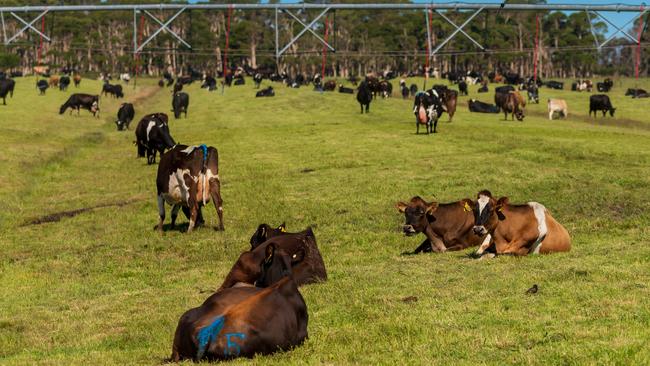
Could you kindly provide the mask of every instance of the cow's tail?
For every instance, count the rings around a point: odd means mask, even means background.
[[[202,174],[203,185],[202,194],[202,199],[204,207],[206,205],[207,195],[206,182],[207,184],[207,167],[208,153],[208,149],[206,145],[202,144],[198,147],[200,147],[203,153],[202,166],[201,170]]]

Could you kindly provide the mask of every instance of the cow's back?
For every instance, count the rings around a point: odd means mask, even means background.
[[[571,239],[569,234],[565,227],[562,225],[546,210],[545,214],[548,233],[542,242],[538,253],[546,254],[556,252],[563,252],[570,251],[571,247]]]

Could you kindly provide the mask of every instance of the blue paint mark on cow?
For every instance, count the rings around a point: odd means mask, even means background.
[[[199,147],[202,149],[203,153],[203,161],[206,161],[207,159],[208,148],[207,147],[205,144],[201,144]]]
[[[216,341],[218,335],[224,327],[225,320],[224,316],[218,316],[212,323],[206,326],[199,331],[197,335],[197,339],[199,347],[197,354],[197,360],[200,360],[203,356],[208,346],[211,342]]]
[[[238,357],[241,351],[240,345],[232,340],[232,338],[239,338],[243,341],[246,337],[246,335],[242,333],[226,333],[226,347],[224,350],[224,355],[227,357],[231,356]],[[235,350],[231,352],[231,349]]]

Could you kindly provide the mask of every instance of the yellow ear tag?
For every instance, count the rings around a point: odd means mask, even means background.
[[[466,202],[465,201],[464,207],[464,211],[466,212],[470,212],[471,210],[471,209],[468,203]]]
[[[286,228],[283,226],[281,226],[277,229],[281,230],[279,231],[284,233],[286,232]]]

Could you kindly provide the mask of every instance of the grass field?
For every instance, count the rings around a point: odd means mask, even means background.
[[[452,124],[444,115],[437,135],[416,135],[411,101],[397,98],[372,102],[370,114],[361,115],[353,96],[276,86],[276,98],[255,99],[251,84],[211,93],[191,85],[189,118],[170,121],[171,133],[179,143],[205,143],[219,148],[226,232],[212,231],[218,220],[212,206],[205,211],[208,226],[189,234],[178,231],[156,234],[155,167],[136,157],[133,129],[144,113],[170,112],[170,89],[158,89],[154,80],[139,81],[139,88],[126,87],[126,101],[136,100],[136,118],[130,132],[117,132],[113,122],[119,102],[102,97],[99,120],[83,110],[81,117],[57,114],[69,93],[50,89],[45,97],[38,97],[33,78],[18,79],[16,93],[0,111],[0,321],[0,365],[46,365],[161,364],[170,356],[173,333],[181,313],[198,305],[217,288],[259,223],[279,224],[285,220],[290,231],[299,231],[312,224],[329,273],[329,282],[301,288],[309,310],[309,340],[292,351],[234,363],[266,364],[468,364],[650,364],[650,347],[650,100],[623,97],[624,88],[637,84],[630,80],[617,81],[611,95],[617,118],[588,119],[588,94],[540,89],[542,104],[530,106],[524,123],[503,120],[503,115],[469,114],[464,96]],[[473,250],[402,257],[401,252],[414,249],[425,237],[405,238],[400,231],[403,220],[394,203],[418,195],[443,202],[472,197],[484,187],[515,202],[534,200],[544,203],[573,236],[573,251],[563,254],[477,261],[468,256]],[[568,100],[570,117],[567,121],[547,121],[545,100],[552,96]],[[54,223],[23,225],[38,216],[108,204]],[[101,88],[98,81],[83,80],[80,91],[97,93]],[[540,291],[531,297],[523,293],[535,283]],[[491,101],[493,92],[479,96],[479,100]],[[637,86],[648,89],[650,81],[645,80]],[[402,301],[411,295],[418,301]]]

